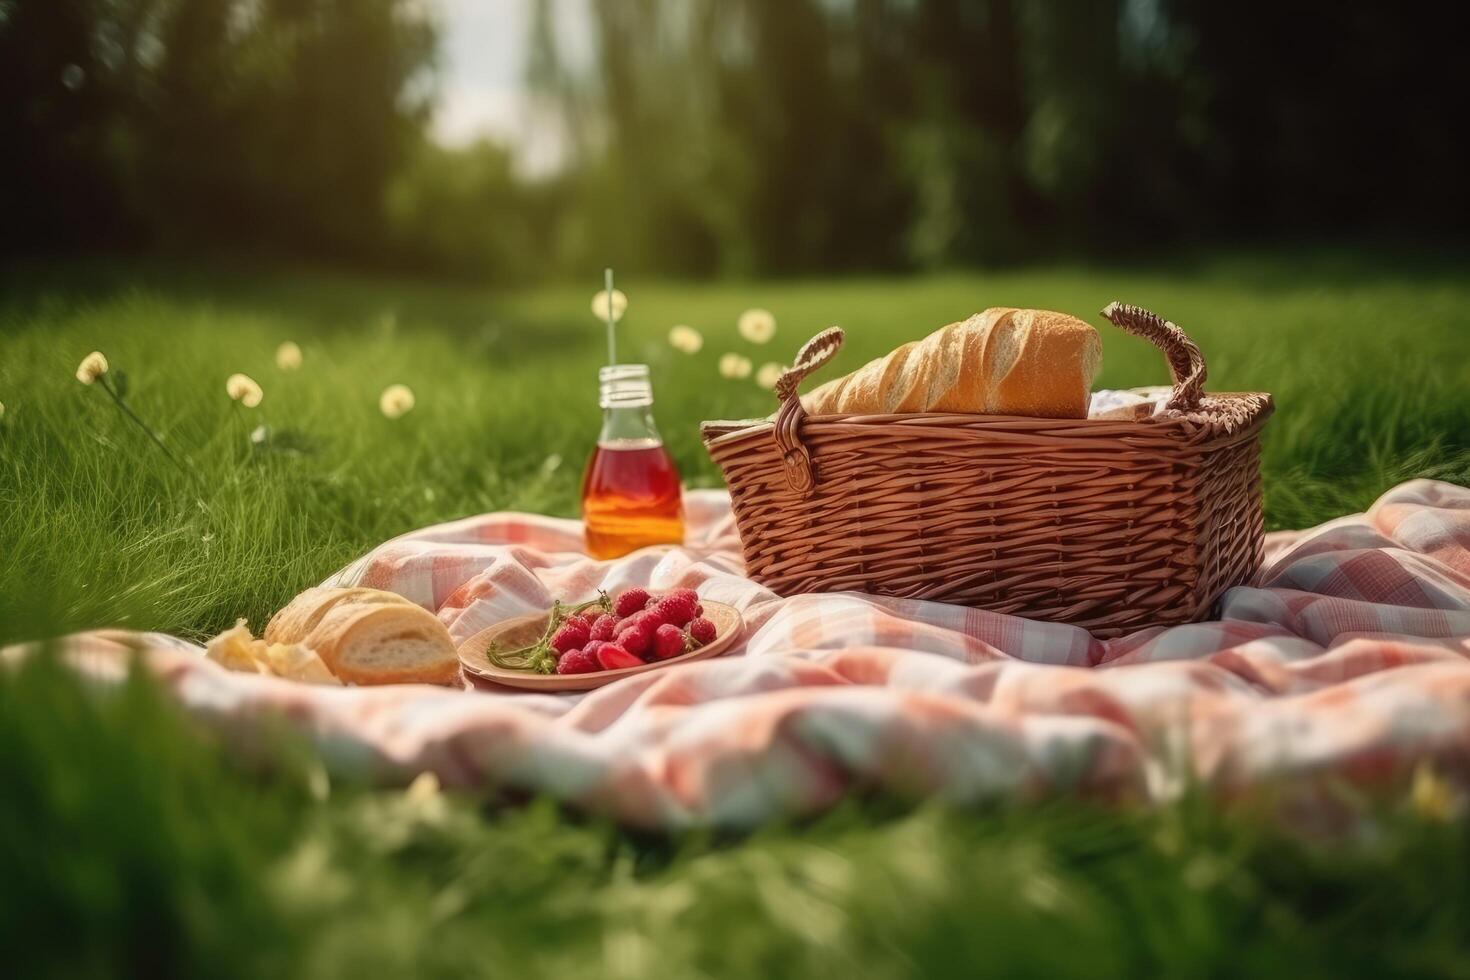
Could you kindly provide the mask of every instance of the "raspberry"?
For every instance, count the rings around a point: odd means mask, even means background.
[[[655,633],[653,645],[653,655],[655,659],[666,660],[684,653],[686,649],[686,638],[683,632],[678,626],[671,623],[665,623],[658,627]]]
[[[553,635],[550,642],[551,647],[561,653],[565,653],[584,646],[590,637],[590,629],[583,618],[577,616],[567,618]]]
[[[589,635],[592,640],[611,641],[616,634],[619,621],[614,615],[604,613],[598,617],[592,626]]]
[[[689,634],[696,646],[703,646],[713,642],[717,634],[716,627],[710,620],[702,618],[695,618],[689,625]]]
[[[660,622],[682,627],[689,623],[696,616],[697,597],[687,589],[669,594],[658,600],[652,608],[652,613]]]
[[[598,670],[600,665],[594,655],[585,649],[574,649],[563,655],[557,663],[556,672],[562,675],[589,673]]]
[[[642,660],[618,644],[605,644],[598,651],[596,655],[597,661],[603,669],[611,670],[642,665]]]
[[[649,652],[655,631],[659,624],[646,613],[637,613],[622,622],[617,633],[617,643],[633,654],[643,656]]]
[[[639,587],[633,587],[622,592],[614,602],[614,611],[620,617],[625,618],[645,608],[649,599],[649,595],[646,589]]]

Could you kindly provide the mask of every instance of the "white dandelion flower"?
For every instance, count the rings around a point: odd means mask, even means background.
[[[76,372],[76,377],[79,382],[89,385],[108,373],[109,367],[107,359],[100,351],[93,351],[84,358],[79,365]]]
[[[694,328],[686,325],[675,325],[669,332],[668,339],[671,346],[686,354],[692,355],[698,352],[702,348],[704,341],[702,334]]]
[[[254,408],[261,404],[263,397],[263,392],[258,383],[248,376],[241,373],[232,374],[227,380],[225,386],[228,396],[233,400],[239,402],[248,408]]]
[[[724,378],[737,379],[748,378],[752,370],[752,363],[749,358],[734,352],[729,352],[721,356],[718,363],[719,372]]]
[[[302,350],[295,342],[287,341],[279,345],[275,354],[275,361],[278,368],[283,371],[294,371],[301,367],[303,360]]]
[[[763,388],[773,391],[785,370],[783,365],[773,362],[769,362],[761,365],[755,374],[755,382]]]
[[[768,310],[756,308],[747,310],[741,314],[738,320],[738,331],[745,340],[755,344],[764,344],[770,341],[776,332],[776,321],[774,317]]]
[[[413,390],[403,384],[394,384],[384,389],[380,397],[379,406],[383,415],[390,419],[398,419],[413,409],[415,405],[415,396]]]
[[[615,322],[619,321],[625,313],[628,303],[626,296],[621,290],[615,289],[609,294],[607,290],[600,290],[592,299],[591,308],[592,314],[601,321],[606,321],[609,317],[609,301],[610,305],[611,319]]]

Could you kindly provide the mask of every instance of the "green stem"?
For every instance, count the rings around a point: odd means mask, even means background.
[[[109,394],[119,409],[143,431],[176,467],[188,477],[197,480],[197,475],[192,471],[166,446],[158,435],[129,407],[104,375],[100,380],[102,388]]]

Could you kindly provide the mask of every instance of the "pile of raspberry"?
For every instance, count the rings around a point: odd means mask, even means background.
[[[610,601],[610,609],[598,604],[567,617],[549,640],[552,653],[557,656],[556,670],[557,674],[577,674],[630,667],[670,659],[711,643],[716,637],[715,625],[703,616],[703,609],[693,589],[677,589],[657,598],[651,597],[646,589],[635,587],[623,591]]]

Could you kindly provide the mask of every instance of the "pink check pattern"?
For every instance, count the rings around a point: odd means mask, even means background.
[[[1268,783],[1291,805],[1321,805],[1348,792],[1396,784],[1422,762],[1454,780],[1470,777],[1470,489],[1419,480],[1388,491],[1366,514],[1344,517],[1310,531],[1271,534],[1259,581],[1224,595],[1217,620],[1099,641],[1080,629],[952,606],[848,593],[781,598],[744,577],[727,496],[709,490],[688,494],[690,530],[685,547],[650,549],[607,563],[586,556],[578,522],[518,514],[490,514],[416,531],[383,544],[328,580],[394,590],[437,612],[458,641],[504,618],[631,585],[686,586],[743,610],[747,636],[730,656],[641,675],[579,697],[423,688],[328,689],[224,671],[183,640],[105,630],[68,640],[77,667],[102,680],[120,679],[133,645],[189,710],[245,747],[267,717],[285,720],[317,744],[331,773],[398,785],[429,769],[446,785],[548,795],[640,827],[741,826],[821,811],[858,789],[969,802],[1066,794],[1106,800],[1161,800],[1193,784],[1227,799]]]

